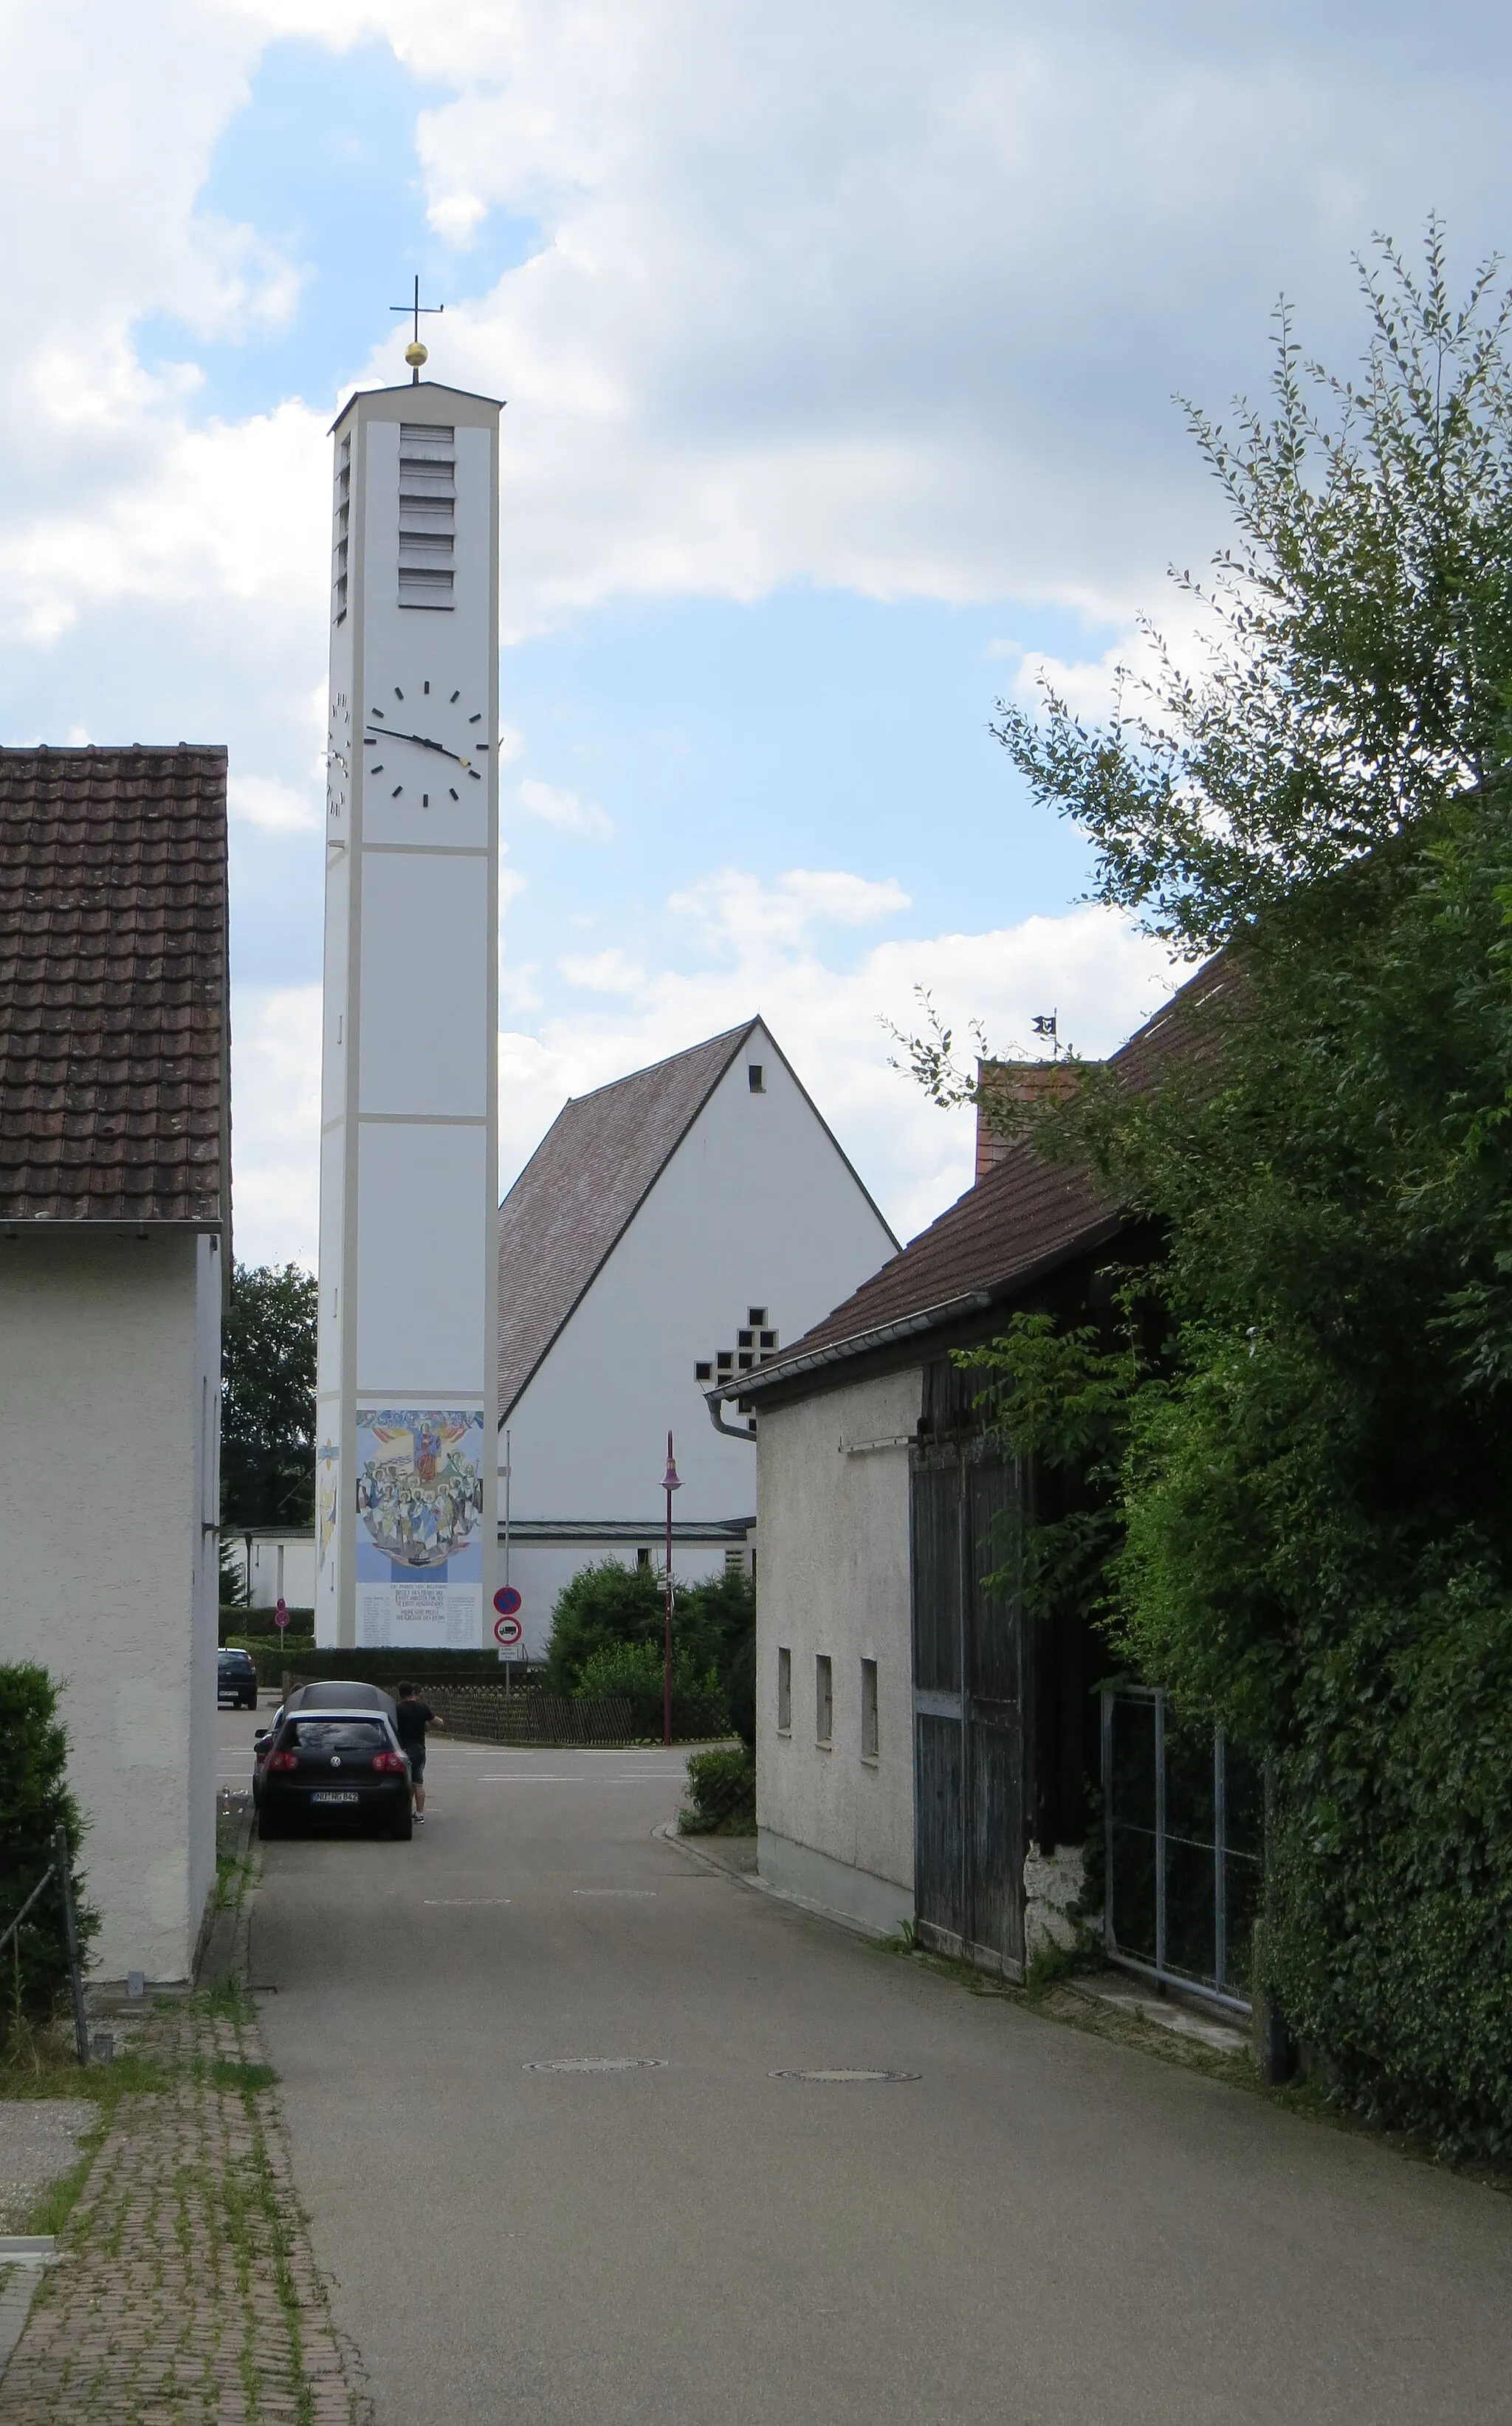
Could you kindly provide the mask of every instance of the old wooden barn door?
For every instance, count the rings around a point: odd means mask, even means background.
[[[1016,1502],[1018,1468],[989,1445],[969,1443],[916,1449],[911,1479],[912,1568],[916,1761],[916,1914],[919,1937],[937,1949],[1021,1977],[1023,1962],[1024,1765],[1022,1613],[1018,1596],[987,1592],[984,1580],[1009,1555],[998,1517]]]

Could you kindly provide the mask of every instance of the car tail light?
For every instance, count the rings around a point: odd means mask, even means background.
[[[402,1774],[406,1765],[403,1756],[387,1749],[374,1755],[371,1766],[375,1772],[389,1774]]]
[[[299,1765],[298,1755],[294,1752],[279,1751],[270,1756],[267,1765],[270,1771],[288,1771],[296,1770]]]

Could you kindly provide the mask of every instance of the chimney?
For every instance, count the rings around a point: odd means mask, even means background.
[[[1063,1103],[1074,1092],[1083,1064],[1065,1058],[1057,1060],[1025,1061],[978,1060],[977,1124],[975,1179],[978,1183],[1003,1159],[1024,1132],[1028,1117],[1042,1107]]]

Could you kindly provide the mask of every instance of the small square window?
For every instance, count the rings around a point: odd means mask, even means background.
[[[762,1064],[749,1064],[748,1069],[748,1087],[752,1094],[765,1092],[764,1069]]]
[[[833,1735],[833,1680],[832,1660],[830,1655],[816,1655],[815,1670],[816,1721],[816,1741],[821,1745],[830,1745]]]
[[[733,1367],[733,1351],[718,1351],[717,1362],[721,1372],[729,1372]]]
[[[759,1344],[762,1350],[773,1350],[777,1345],[777,1334],[775,1330],[760,1330]]]
[[[861,1664],[861,1757],[874,1762],[879,1756],[880,1736],[878,1692],[878,1664],[876,1659],[862,1658]]]
[[[755,1345],[754,1332],[748,1328],[738,1332],[738,1346],[743,1349],[750,1349]]]
[[[739,1370],[747,1371],[753,1369],[756,1360],[754,1353],[748,1350],[742,1350],[739,1357]]]
[[[709,1361],[695,1362],[695,1379],[701,1383],[707,1383],[713,1379],[713,1367]]]
[[[637,1569],[649,1569],[652,1563],[652,1553],[650,1547],[642,1545],[637,1548],[636,1560]]]
[[[791,1726],[791,1650],[786,1647],[779,1647],[777,1657],[777,1729],[783,1733],[789,1733]]]
[[[768,1321],[768,1310],[764,1307],[752,1306],[748,1310],[748,1323],[754,1328],[758,1329]]]

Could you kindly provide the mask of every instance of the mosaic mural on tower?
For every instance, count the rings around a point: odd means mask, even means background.
[[[360,1409],[356,1413],[356,1585],[358,1642],[367,1646],[429,1644],[436,1648],[476,1648],[481,1639],[482,1545],[480,1532],[484,1421],[481,1407],[438,1410]]]

